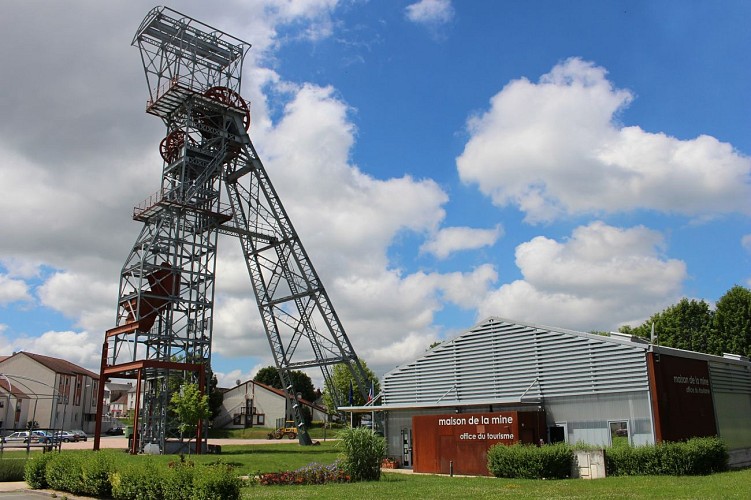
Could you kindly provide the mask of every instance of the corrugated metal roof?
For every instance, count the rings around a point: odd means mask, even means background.
[[[575,395],[615,393],[648,390],[645,355],[649,344],[621,336],[612,337],[528,324],[492,317],[482,322],[454,339],[444,342],[414,361],[401,366],[384,376],[384,405],[422,405],[493,404],[505,402],[520,402],[522,397],[533,399]]]
[[[650,344],[646,339],[619,333],[602,335],[518,322],[498,317],[490,317],[453,339],[443,342],[420,357],[391,371],[383,377],[383,407],[401,407],[450,406],[474,404],[501,404],[505,402],[522,402],[522,397],[534,399],[593,394],[611,394],[647,390],[648,384],[645,353],[649,351],[710,362],[715,373],[723,373],[729,386],[746,385],[751,364],[747,359],[736,356],[717,356]]]

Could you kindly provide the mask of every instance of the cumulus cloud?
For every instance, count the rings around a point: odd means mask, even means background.
[[[421,247],[419,251],[432,254],[440,259],[444,259],[453,253],[464,250],[472,250],[494,245],[497,240],[503,235],[503,228],[498,224],[494,229],[482,229],[466,227],[450,227],[442,228],[438,231],[427,241]]]
[[[549,221],[569,215],[611,213],[643,209],[694,216],[709,216],[730,212],[751,213],[751,158],[738,153],[731,145],[705,135],[689,140],[681,140],[662,133],[650,133],[637,126],[623,126],[618,123],[618,115],[634,98],[633,92],[617,88],[607,79],[606,69],[574,57],[557,65],[536,83],[523,78],[511,82],[492,98],[488,110],[468,121],[470,138],[456,162],[462,182],[475,184],[499,206],[515,205],[525,213],[527,222]]]
[[[114,326],[115,308],[118,293],[115,281],[107,277],[101,278],[96,275],[66,271],[62,271],[52,274],[38,289],[38,295],[42,304],[61,313],[67,317],[75,320],[75,324],[85,330],[102,332]]]
[[[383,272],[388,265],[386,251],[397,233],[403,230],[419,232],[434,230],[446,214],[442,206],[449,200],[446,194],[433,180],[406,176],[381,180],[365,174],[348,161],[354,140],[355,129],[348,116],[349,107],[338,98],[332,88],[303,85],[285,108],[282,120],[264,139],[264,159],[276,188],[319,271],[325,275],[364,275]]]
[[[29,287],[25,281],[11,278],[6,275],[0,274],[0,306],[14,302],[31,301],[32,298],[29,292]]]
[[[516,247],[516,263],[525,278],[502,286],[487,296],[480,306],[480,316],[496,315],[541,324],[555,325],[582,330],[603,329],[615,330],[620,323],[640,320],[671,303],[679,297],[682,283],[687,277],[685,262],[667,258],[661,253],[665,242],[660,234],[645,227],[617,228],[598,221],[576,229],[566,241],[558,241],[540,236]]]
[[[16,339],[13,343],[13,351],[21,350],[38,354],[61,358],[98,373],[101,360],[101,345],[102,339],[101,334],[91,334],[85,331],[81,332],[67,331],[47,331],[39,336]]]
[[[453,19],[455,12],[450,0],[422,0],[407,6],[405,10],[407,19],[417,24],[421,24],[431,26],[435,26],[448,23]]]

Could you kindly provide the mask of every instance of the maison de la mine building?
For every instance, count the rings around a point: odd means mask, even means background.
[[[616,333],[607,336],[533,325],[491,317],[455,338],[443,343],[411,362],[398,367],[384,376],[379,406],[347,407],[342,410],[380,414],[390,456],[417,472],[471,474],[487,474],[486,451],[495,444],[581,442],[597,446],[608,446],[618,439],[636,446],[666,441],[679,441],[698,436],[719,436],[727,443],[732,465],[751,464],[751,362],[739,355],[715,356],[656,345],[638,337]]]

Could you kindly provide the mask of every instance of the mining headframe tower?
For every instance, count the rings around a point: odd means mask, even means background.
[[[137,31],[131,45],[139,47],[149,92],[146,112],[163,120],[167,131],[159,147],[163,160],[160,190],[134,209],[133,219],[144,224],[121,270],[115,327],[106,332],[102,352],[94,449],[98,449],[102,426],[104,383],[108,378],[133,378],[136,382],[134,432],[129,451],[139,453],[148,445],[162,453],[170,453],[169,442],[178,436],[176,418],[168,408],[177,381],[197,383],[202,391],[206,391],[206,372],[211,362],[217,244],[220,234],[238,238],[267,338],[299,431],[300,444],[311,444],[290,377],[290,370],[318,367],[336,402],[343,396],[333,391],[332,365],[346,363],[364,397],[367,393],[367,377],[323,286],[248,135],[251,109],[240,93],[243,60],[250,44],[164,6],[149,11]],[[202,425],[196,429],[196,449],[200,454],[203,438]]]

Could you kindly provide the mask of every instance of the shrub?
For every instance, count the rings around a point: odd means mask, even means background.
[[[534,479],[549,478],[561,479],[569,477],[574,457],[572,448],[564,443],[542,446],[516,444],[510,446],[499,444],[491,447],[488,452],[488,471],[496,477]]]
[[[31,489],[42,489],[47,487],[46,476],[46,464],[56,455],[49,453],[38,455],[26,461],[24,472],[24,479]]]
[[[230,500],[239,499],[242,482],[230,465],[220,463],[211,465],[204,466],[197,470],[193,477],[193,500]]]
[[[49,488],[57,490],[66,491],[75,494],[83,494],[83,484],[81,475],[83,455],[79,453],[54,453],[46,466],[45,478]]]
[[[169,468],[164,472],[162,480],[163,482],[162,491],[165,500],[190,500],[193,492],[191,487],[194,480],[195,466],[192,461],[186,461],[181,458],[181,462],[169,463]]]
[[[111,497],[111,489],[110,474],[114,471],[115,456],[111,450],[103,450],[96,452],[87,452],[82,456],[80,476],[81,480],[82,494],[98,498]]]
[[[162,477],[158,468],[154,461],[151,457],[143,457],[142,461],[130,463],[124,466],[120,471],[113,473],[110,477],[112,488],[112,497],[117,500],[159,500],[164,498],[162,487]],[[184,486],[189,489],[188,485]]]
[[[0,461],[0,482],[22,481],[24,480],[26,460],[25,459],[5,458]]]
[[[386,442],[384,438],[375,434],[373,430],[363,427],[343,429],[338,434],[339,440],[339,446],[343,453],[343,457],[341,463],[343,468],[354,481],[380,480],[380,465],[386,454]]]
[[[726,470],[728,466],[728,456],[725,444],[718,438],[693,438],[685,442],[665,443],[635,447],[610,448],[605,451],[607,475],[703,475]]]

